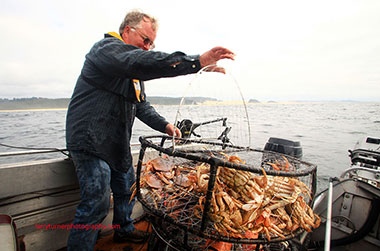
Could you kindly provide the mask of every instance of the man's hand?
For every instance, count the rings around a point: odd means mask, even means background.
[[[174,125],[173,125],[169,123],[170,124],[167,124],[165,128],[165,132],[170,136],[173,136],[174,134],[175,131],[175,136],[179,138],[181,137],[181,133],[179,129],[174,127]]]
[[[222,67],[216,66],[217,62],[222,59],[229,59],[234,60],[234,58],[235,54],[231,51],[223,47],[215,47],[210,50],[202,54],[199,59],[202,68],[211,65],[215,65],[215,66],[207,68],[206,71],[218,72],[225,73],[225,69]]]

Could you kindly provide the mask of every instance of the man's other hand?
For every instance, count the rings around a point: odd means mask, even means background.
[[[223,47],[215,47],[210,50],[202,54],[199,59],[200,61],[201,67],[203,68],[207,66],[214,65],[205,70],[207,71],[225,73],[225,69],[216,65],[219,60],[224,59],[229,59],[234,60],[235,54],[231,51]]]

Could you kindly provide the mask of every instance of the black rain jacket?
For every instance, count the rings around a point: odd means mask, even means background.
[[[130,142],[135,116],[152,128],[163,133],[168,122],[156,112],[154,108],[146,100],[143,81],[165,77],[171,77],[194,73],[200,70],[199,56],[189,56],[181,52],[175,52],[170,54],[156,51],[145,51],[137,47],[126,44],[119,38],[106,34],[105,38],[95,44],[87,55],[80,75],[78,79],[67,111],[66,126],[66,140],[68,150],[79,150],[93,154],[104,160],[115,170],[126,172],[132,165]],[[136,92],[133,84],[133,80],[140,82],[140,93]]]

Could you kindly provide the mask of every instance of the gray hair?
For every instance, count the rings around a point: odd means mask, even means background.
[[[156,31],[158,27],[158,24],[157,19],[147,14],[142,12],[139,10],[132,10],[131,12],[127,13],[127,14],[124,19],[119,28],[119,32],[121,36],[126,26],[132,26],[130,27],[140,28],[140,25],[141,21],[150,21],[152,25],[153,30]]]

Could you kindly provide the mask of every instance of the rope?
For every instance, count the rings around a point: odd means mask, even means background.
[[[1,146],[9,148],[18,149],[29,150],[46,151],[51,151],[60,152],[66,156],[69,157],[69,154],[65,152],[68,149],[49,148],[45,148],[27,147],[23,147],[10,145],[2,143],[0,143],[0,147]]]

